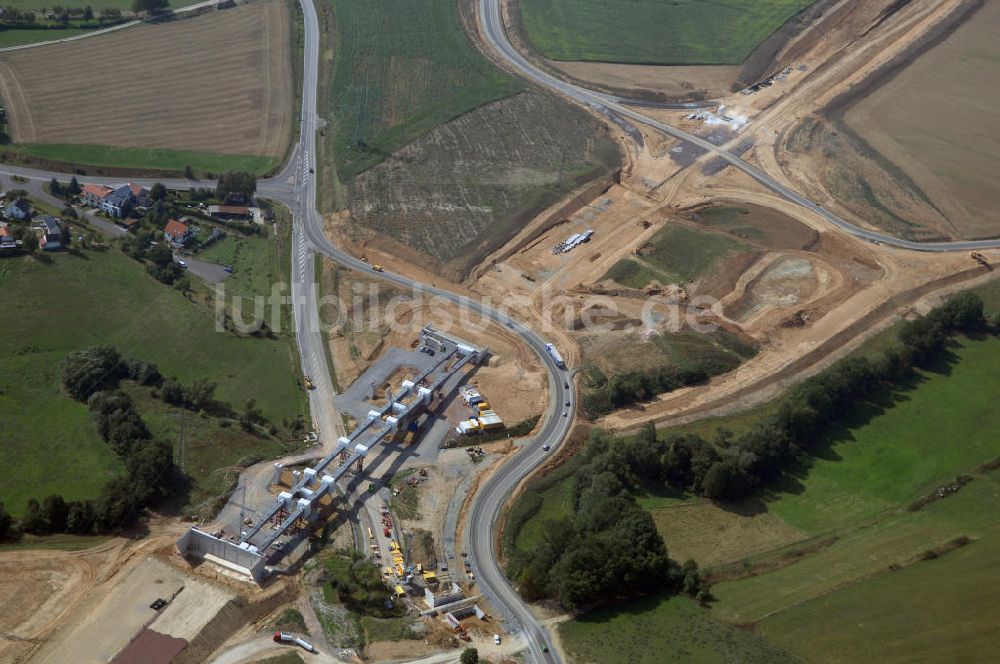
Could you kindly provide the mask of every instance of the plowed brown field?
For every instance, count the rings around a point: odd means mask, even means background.
[[[168,148],[232,154],[282,157],[290,141],[294,93],[291,62],[290,9],[284,0],[262,0],[246,6],[166,23],[145,25],[83,40],[11,52],[0,57],[0,93],[8,108],[12,138],[17,143],[89,144],[122,147]]]

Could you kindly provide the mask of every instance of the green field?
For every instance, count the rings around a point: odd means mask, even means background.
[[[578,664],[660,664],[664,662],[767,664],[797,660],[747,631],[713,618],[710,612],[684,596],[666,599],[648,598],[631,602],[625,609],[610,609],[594,611],[559,625],[559,634],[570,660]]]
[[[225,238],[212,244],[196,254],[198,259],[232,267],[234,271],[223,281],[227,296],[236,295],[251,297],[259,294],[268,295],[271,291],[273,284],[285,281],[281,275],[286,273],[291,249],[285,236],[269,241],[256,236],[244,236],[230,230]]]
[[[1000,339],[981,341],[963,340],[955,352],[957,362],[938,373],[920,371],[915,387],[898,393],[885,411],[875,406],[862,406],[849,416],[843,427],[828,434],[826,444],[802,477],[793,478],[789,492],[778,486],[768,508],[796,527],[815,533],[866,519],[909,501],[914,495],[1000,455],[1000,409],[995,408],[1000,389],[995,377],[1000,370]]]
[[[9,28],[0,30],[0,49],[28,44],[72,37],[91,32],[87,29],[77,28],[70,28],[53,30],[21,29]]]
[[[666,532],[686,527],[685,545],[711,552],[716,565],[707,572],[714,577],[712,615],[726,624],[747,626],[777,649],[810,662],[894,661],[979,661],[995,644],[995,626],[1000,618],[1000,573],[995,563],[1000,553],[1000,470],[989,470],[1000,457],[1000,415],[993,406],[1000,394],[995,377],[1000,367],[1000,337],[957,338],[949,360],[930,371],[921,370],[913,381],[875,406],[865,404],[816,444],[811,462],[791,472],[790,479],[742,505],[718,506],[701,500],[690,515],[677,510],[685,496],[645,496],[639,503],[652,510],[659,526],[676,515]],[[582,661],[647,661],[629,645],[684,624],[652,600],[641,600],[563,624],[560,629],[567,649]],[[568,514],[569,479],[539,484],[540,507],[516,535],[517,548],[532,546],[543,530],[545,520]],[[656,660],[726,661],[723,637],[694,639],[709,648],[709,655],[688,649],[683,641],[658,644]],[[719,424],[739,433],[775,411],[779,400],[759,409],[682,428],[709,436]],[[963,474],[972,479],[957,492],[911,511],[908,507]],[[866,355],[887,345],[897,330],[891,328],[855,352]],[[987,301],[987,313],[996,313],[988,298],[999,290],[995,283],[977,290]]]
[[[88,145],[32,144],[4,145],[0,159],[5,162],[23,162],[30,163],[34,160],[43,160],[99,167],[127,169],[138,171],[162,171],[183,172],[188,165],[197,173],[202,174],[237,170],[263,175],[277,168],[281,163],[274,157],[242,155],[225,155],[181,150],[146,148],[125,148]]]
[[[699,0],[682,0],[667,2],[660,0],[631,0],[627,3],[596,0],[521,0],[522,19],[528,38],[543,55],[554,60],[613,62],[651,64],[696,64],[735,65],[740,63],[764,40],[802,9],[816,0],[732,0],[722,3]]]
[[[602,277],[631,288],[642,289],[654,280],[663,284],[693,281],[704,275],[723,258],[739,250],[749,249],[748,245],[715,233],[697,231],[682,226],[667,225],[655,233],[648,243],[640,247],[640,255],[620,260]]]
[[[712,590],[719,598],[718,615],[740,622],[754,621],[757,632],[812,661],[977,661],[995,645],[995,627],[1000,617],[999,574],[995,564],[1000,554],[1000,530],[995,517],[1000,504],[1000,479],[995,472],[978,476],[957,494],[935,502],[918,512],[903,512],[873,526],[859,529],[827,548],[775,572],[735,582],[719,584]],[[922,560],[925,550],[944,550],[948,542],[965,535],[972,543],[929,560]]]
[[[239,410],[248,398],[255,398],[264,415],[277,424],[306,412],[306,401],[296,379],[296,354],[290,338],[266,339],[239,337],[216,331],[211,303],[196,303],[151,278],[139,264],[113,250],[50,254],[41,259],[10,257],[0,260],[0,286],[5,306],[19,314],[0,318],[0,337],[5,349],[0,358],[0,459],[10,471],[0,490],[0,497],[12,512],[21,513],[28,498],[59,492],[68,500],[94,496],[108,478],[121,471],[120,461],[98,437],[86,408],[63,394],[58,379],[59,366],[69,352],[99,344],[113,344],[123,355],[155,363],[166,377],[175,376],[187,385],[202,377],[217,382],[216,397]],[[241,448],[203,448],[226,458],[214,463],[233,464],[245,453]]]
[[[380,162],[396,149],[425,134],[437,126],[489,102],[511,95],[521,89],[521,84],[493,68],[473,46],[460,24],[457,4],[451,0],[427,0],[419,3],[400,0],[374,0],[365,3],[335,0],[333,7],[335,29],[332,79],[327,87],[334,128],[328,135],[339,178],[343,181]]]
[[[48,2],[44,0],[9,0],[4,3],[4,7],[25,11],[30,10],[42,11],[47,9],[51,10],[55,5],[66,9],[92,7],[95,14],[99,14],[106,9],[117,9],[127,12],[132,11],[132,0],[68,0],[62,1],[57,4]],[[170,4],[173,9],[193,4],[193,0],[173,0]]]

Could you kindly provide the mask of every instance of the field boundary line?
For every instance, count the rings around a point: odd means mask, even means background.
[[[171,10],[165,14],[158,15],[155,19],[139,19],[69,37],[0,48],[0,53],[10,52],[48,45],[75,41],[108,33],[145,23],[151,23],[159,20],[164,16],[170,14],[174,15],[187,12],[196,11],[216,4],[217,0],[205,0],[192,5]]]

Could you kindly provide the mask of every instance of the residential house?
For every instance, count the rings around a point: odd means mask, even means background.
[[[49,215],[43,215],[36,216],[34,223],[40,232],[40,237],[39,246],[44,250],[56,250],[62,248],[62,229],[57,220]]]
[[[30,218],[31,210],[30,205],[27,200],[23,198],[19,198],[8,205],[4,210],[4,215],[9,219],[20,221],[24,221]]]
[[[193,231],[188,225],[176,220],[170,219],[164,228],[164,235],[167,240],[175,245],[182,246],[193,236]]]
[[[128,187],[131,193],[133,202],[136,206],[146,208],[149,204],[149,191],[140,185],[129,183],[125,187]]]
[[[210,217],[221,219],[247,219],[251,216],[250,211],[248,206],[232,205],[210,205],[207,210]]]
[[[104,185],[92,184],[87,184],[82,187],[81,197],[88,206],[100,209],[112,217],[125,217],[133,205],[143,207],[148,206],[148,190],[136,184],[128,183],[115,188],[108,187]]]
[[[7,223],[0,222],[0,251],[5,251],[12,250],[17,248],[17,242],[13,236]]]
[[[86,205],[96,208],[100,208],[106,196],[112,193],[114,190],[107,186],[96,184],[85,184],[82,188],[81,197]]]

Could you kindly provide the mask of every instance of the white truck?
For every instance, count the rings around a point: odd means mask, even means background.
[[[313,653],[317,652],[315,647],[300,637],[298,637],[291,633],[282,631],[275,631],[273,637],[273,641],[280,643],[296,644],[308,652]]]
[[[567,368],[563,359],[556,348],[550,342],[545,345],[546,350],[557,366],[561,369]]]

